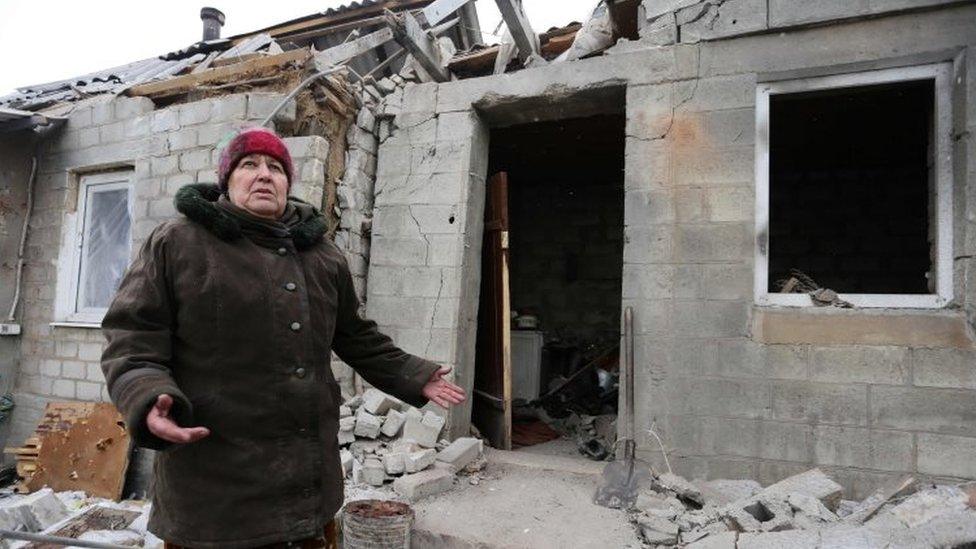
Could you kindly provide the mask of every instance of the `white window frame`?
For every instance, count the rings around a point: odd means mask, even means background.
[[[840,298],[857,307],[868,308],[943,308],[950,304],[953,298],[952,222],[953,206],[952,165],[951,62],[773,82],[758,83],[756,93],[756,189],[755,220],[756,236],[754,282],[755,303],[759,305],[802,307],[813,307],[814,303],[809,295],[768,292],[769,260],[769,190],[770,96],[819,90],[839,89],[877,84],[930,80],[935,81],[932,167],[930,173],[934,190],[934,207],[929,210],[935,215],[934,270],[936,281],[934,294],[840,294]]]
[[[58,267],[54,325],[98,328],[108,308],[86,308],[82,309],[78,307],[83,273],[82,266],[86,244],[84,235],[87,213],[89,190],[96,187],[101,191],[124,189],[128,191],[127,202],[130,220],[133,220],[133,205],[134,199],[132,171],[116,171],[112,172],[80,175],[77,180],[77,199],[74,210],[65,212],[63,219]],[[130,226],[129,255],[131,256],[131,224]]]

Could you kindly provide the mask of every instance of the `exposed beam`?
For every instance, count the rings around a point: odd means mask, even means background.
[[[447,82],[450,78],[450,74],[441,62],[440,47],[435,37],[423,29],[415,18],[408,13],[395,14],[388,10],[384,12],[384,19],[393,33],[394,39],[412,55],[426,72],[435,80],[439,82]]]
[[[341,63],[370,51],[384,45],[394,39],[393,32],[390,28],[384,28],[359,38],[324,50],[315,54],[316,62],[323,66],[329,66]]]
[[[518,50],[518,56],[524,63],[531,55],[540,55],[540,45],[538,36],[533,30],[524,11],[520,0],[495,0],[503,19],[511,34]]]
[[[275,55],[266,56],[230,65],[214,68],[195,74],[189,74],[157,82],[142,84],[129,88],[125,93],[130,96],[165,96],[188,92],[200,85],[226,81],[254,71],[264,70],[292,63],[304,63],[311,55],[311,51],[303,48]]]
[[[433,26],[438,24],[463,6],[472,0],[437,0],[423,9],[422,13],[429,26]]]

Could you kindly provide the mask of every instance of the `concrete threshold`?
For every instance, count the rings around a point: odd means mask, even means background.
[[[603,508],[592,503],[592,497],[599,482],[604,463],[564,457],[487,449],[488,464],[478,485],[470,485],[464,476],[459,488],[415,504],[416,521],[412,534],[412,547],[453,549],[590,548],[638,548],[642,546],[640,535],[630,523],[626,512]]]

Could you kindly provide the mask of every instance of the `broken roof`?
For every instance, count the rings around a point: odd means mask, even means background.
[[[181,49],[123,65],[51,82],[19,87],[15,93],[0,97],[0,106],[27,111],[35,111],[61,103],[75,101],[99,94],[118,94],[135,86],[168,79],[174,76],[191,72],[201,72],[207,68],[228,64],[262,54],[269,55],[280,54],[293,41],[329,32],[349,32],[358,27],[370,24],[385,8],[396,12],[421,8],[433,0],[364,0],[282,23],[264,29],[227,38],[198,42]]]

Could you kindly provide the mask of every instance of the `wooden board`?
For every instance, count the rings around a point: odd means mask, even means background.
[[[126,94],[130,96],[162,96],[175,95],[188,92],[203,84],[210,84],[234,79],[243,75],[262,70],[275,68],[292,63],[303,63],[312,55],[310,50],[302,48],[274,55],[267,55],[234,64],[213,68],[197,73],[193,73],[161,81],[138,85],[127,90]]]
[[[126,529],[141,514],[137,511],[118,509],[102,506],[95,506],[74,518],[55,531],[47,534],[57,537],[77,539],[83,534],[90,531],[100,531],[107,530],[112,531]],[[53,549],[63,547],[62,545],[57,545],[46,543],[34,542],[26,545],[24,549]]]
[[[479,329],[474,391],[475,404],[472,414],[472,420],[494,447],[507,450],[511,449],[512,403],[511,380],[510,326],[510,302],[508,272],[508,182],[506,173],[500,172],[489,179],[485,213],[485,226],[482,257],[483,264],[481,300],[479,310]]]
[[[5,449],[6,453],[14,454],[17,458],[17,472],[22,479],[15,489],[22,493],[32,492],[48,486],[57,491],[81,490],[89,495],[118,500],[121,495],[130,451],[130,439],[123,425],[123,419],[111,403],[53,402],[47,405],[44,415],[33,436],[28,438],[23,447]]]

